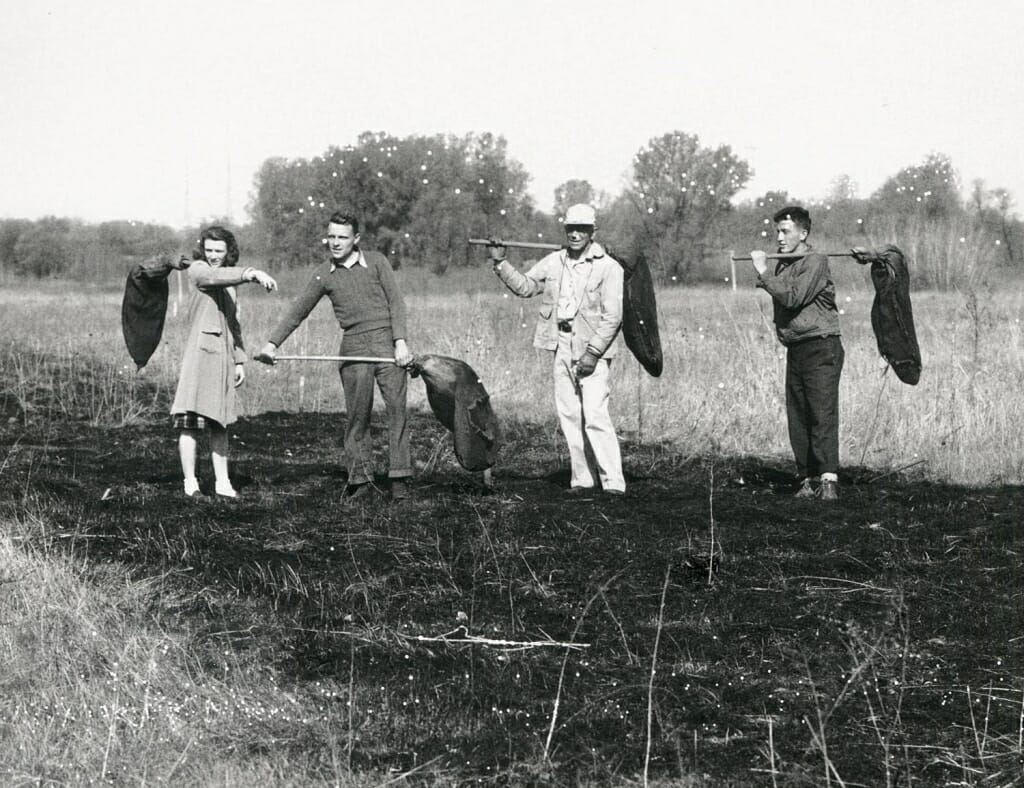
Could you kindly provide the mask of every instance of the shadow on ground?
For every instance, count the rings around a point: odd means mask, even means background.
[[[818,783],[826,757],[817,737],[824,730],[830,767],[848,783],[883,784],[898,773],[925,785],[959,778],[956,758],[970,765],[977,738],[964,688],[987,688],[988,773],[1021,777],[1016,741],[1021,711],[1021,487],[968,489],[857,468],[846,469],[838,505],[793,499],[796,482],[784,464],[757,457],[689,457],[668,444],[624,445],[628,495],[570,497],[562,445],[554,424],[505,423],[506,442],[492,492],[454,464],[449,438],[427,413],[413,416],[414,455],[421,466],[409,500],[395,505],[379,494],[364,502],[345,501],[339,448],[344,415],[269,413],[234,425],[232,444],[239,501],[186,500],[181,492],[173,431],[165,423],[110,429],[9,420],[0,502],[8,519],[44,510],[48,528],[36,537],[96,561],[118,562],[137,576],[164,574],[176,585],[175,603],[160,615],[204,632],[210,653],[230,647],[240,664],[272,667],[300,694],[334,686],[337,704],[353,701],[358,735],[352,763],[404,770],[426,762],[447,779],[524,783],[612,783],[641,774],[649,743],[651,773],[669,779],[703,779],[707,784]],[[374,442],[384,446],[383,424],[377,421]]]

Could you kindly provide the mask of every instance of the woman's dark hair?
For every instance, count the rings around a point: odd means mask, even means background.
[[[233,266],[237,264],[240,256],[239,248],[233,233],[221,226],[209,226],[201,232],[197,247],[192,254],[194,260],[205,260],[204,244],[206,240],[220,241],[225,243],[227,247],[227,254],[222,266]]]

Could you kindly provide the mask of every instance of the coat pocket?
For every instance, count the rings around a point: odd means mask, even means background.
[[[223,343],[221,330],[205,330],[200,332],[199,339],[199,347],[203,352],[210,353],[218,353],[222,351]]]

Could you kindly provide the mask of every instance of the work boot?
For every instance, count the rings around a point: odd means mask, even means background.
[[[408,498],[410,493],[407,483],[402,479],[392,479],[390,485],[390,496],[392,501],[400,501]]]
[[[806,499],[817,497],[817,493],[810,478],[805,478],[802,482],[800,487],[795,496],[795,498]]]
[[[356,484],[348,484],[345,489],[343,494],[343,498],[348,501],[364,501],[368,499],[371,493],[372,485],[368,482]]]
[[[821,483],[820,492],[820,496],[823,501],[829,501],[833,502],[839,500],[838,487],[838,482],[831,480],[823,480]]]

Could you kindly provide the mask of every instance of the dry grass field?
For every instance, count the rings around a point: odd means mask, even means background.
[[[1024,402],[1014,395],[1024,374],[1021,317],[1024,313],[1024,291],[917,292],[913,302],[925,369],[919,386],[906,387],[880,364],[869,322],[872,294],[866,271],[851,262],[834,262],[847,358],[841,385],[841,459],[845,466],[864,466],[883,472],[911,467],[918,477],[967,484],[1020,483],[1024,480],[1024,453],[1017,444],[1024,431]],[[788,458],[783,402],[784,352],[774,339],[769,298],[747,286],[736,292],[724,287],[666,290],[660,294],[661,332],[666,351],[665,374],[653,380],[624,352],[615,369],[613,407],[621,433],[638,443],[665,442],[684,457],[716,452]],[[45,290],[1,290],[4,352],[16,376],[6,382],[16,398],[41,383],[53,390],[59,406],[86,409],[92,424],[116,425],[160,417],[158,401],[140,403],[132,393],[141,386],[160,395],[175,386],[184,319],[169,315],[164,344],[138,381],[119,335],[119,290],[111,289],[82,293],[51,285]],[[485,272],[469,271],[462,280],[414,271],[401,277],[409,299],[413,351],[455,356],[469,363],[484,381],[499,412],[556,427],[546,361],[531,345],[536,304],[505,295],[499,283]],[[328,412],[344,410],[335,365],[284,361],[273,369],[253,363],[241,397],[243,414],[251,418],[268,411]],[[243,327],[249,349],[256,351],[304,280],[303,272],[284,272],[279,295],[242,289]],[[288,341],[281,352],[300,354],[337,354],[340,334],[325,301]],[[422,385],[411,384],[413,406],[426,406]],[[82,392],[67,385],[75,375],[91,378]]]
[[[847,358],[841,393],[842,500],[833,508],[794,500],[782,402],[783,359],[772,332],[767,296],[744,289],[663,290],[660,301],[667,370],[655,381],[624,355],[614,371],[614,410],[622,435],[629,493],[625,499],[566,499],[567,461],[554,416],[547,363],[530,348],[535,305],[504,296],[496,281],[471,271],[459,281],[403,272],[417,351],[451,355],[471,363],[487,387],[507,435],[492,494],[455,466],[448,437],[426,410],[422,383],[411,382],[417,484],[407,505],[341,500],[340,433],[345,414],[336,371],[331,364],[251,365],[232,445],[240,502],[184,499],[168,419],[183,326],[172,314],[163,345],[143,375],[136,375],[119,337],[119,289],[11,286],[0,291],[0,649],[5,661],[0,698],[0,781],[6,784],[343,785],[1015,785],[1024,780],[1024,711],[1021,544],[1024,408],[1017,396],[1024,373],[1019,292],[916,293],[913,305],[925,363],[921,384],[909,388],[879,368],[869,325],[870,291],[863,269],[837,270]],[[283,296],[242,291],[243,326],[249,347],[258,348],[304,276],[282,275]],[[283,348],[288,353],[335,354],[339,331],[323,305]]]

